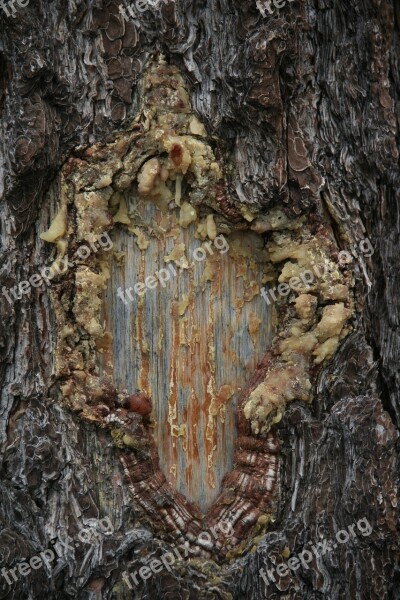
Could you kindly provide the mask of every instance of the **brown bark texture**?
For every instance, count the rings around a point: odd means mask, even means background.
[[[289,221],[299,219],[323,240],[328,230],[337,251],[352,249],[353,304],[349,328],[332,358],[313,370],[311,403],[294,398],[257,447],[245,415],[246,388],[239,402],[234,467],[208,517],[188,507],[188,523],[174,536],[176,494],[161,484],[158,496],[148,487],[141,503],[136,496],[139,485],[130,471],[157,468],[157,453],[144,417],[115,408],[144,446],[130,450],[118,444],[101,418],[85,418],[75,407],[59,401],[55,365],[58,319],[48,286],[33,288],[16,300],[0,293],[0,574],[0,599],[155,600],[400,599],[398,486],[399,480],[400,375],[399,288],[400,182],[398,145],[400,129],[400,3],[396,0],[291,0],[259,10],[254,0],[151,0],[133,3],[125,19],[116,0],[32,0],[24,7],[17,5],[15,19],[7,0],[0,10],[0,289],[13,289],[55,258],[38,237],[54,215],[61,191],[56,188],[60,171],[69,174],[79,160],[90,162],[86,149],[113,143],[120,132],[131,131],[141,105],[141,82],[152,61],[162,60],[182,75],[194,114],[206,129],[210,146],[224,165],[223,193],[218,187],[216,200],[240,232],[245,212],[256,214],[258,222],[278,207]],[[242,470],[259,482],[270,464],[277,465],[271,495],[255,485],[238,497],[249,511],[234,523],[235,548],[228,552],[219,537],[216,550],[205,551],[195,538],[214,524],[225,509]],[[249,373],[250,390],[261,382],[272,359],[266,350],[256,374]],[[53,558],[25,571],[21,564],[52,548]],[[142,571],[136,582],[122,575]],[[370,240],[369,253],[361,251],[362,240]],[[61,302],[67,288],[54,286]],[[271,514],[266,525],[256,510]],[[287,568],[289,557],[298,559],[296,568]],[[252,450],[258,465],[245,463]],[[158,573],[147,565],[160,558]],[[180,497],[179,510],[186,511],[186,500]],[[290,318],[278,311],[278,321]]]

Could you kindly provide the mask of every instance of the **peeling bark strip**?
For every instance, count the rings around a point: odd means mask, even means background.
[[[180,219],[175,226],[186,227],[195,222],[200,240],[240,231],[239,244],[246,228],[270,233],[264,252],[269,262],[264,271],[264,279],[297,285],[294,303],[281,308],[276,337],[272,347],[241,394],[238,407],[239,436],[233,458],[233,470],[224,477],[221,492],[205,517],[213,527],[226,522],[234,533],[229,546],[241,546],[267,526],[276,509],[278,498],[278,443],[275,433],[267,435],[271,428],[282,419],[287,403],[297,400],[311,402],[313,385],[320,365],[330,359],[349,330],[345,325],[353,312],[349,289],[352,277],[333,261],[339,251],[333,237],[322,223],[322,215],[315,214],[307,225],[303,217],[289,219],[278,207],[262,215],[245,209],[243,222],[231,223],[220,210],[214,193],[215,185],[223,180],[224,164],[216,160],[203,126],[193,114],[183,80],[176,68],[161,58],[150,66],[142,84],[143,104],[133,126],[104,143],[80,150],[66,162],[61,175],[61,207],[49,229],[41,238],[58,245],[54,268],[78,242],[94,244],[115,222],[124,225],[136,236],[139,248],[144,251],[149,243],[143,229],[143,215],[133,207],[130,217],[124,192],[134,184],[138,197],[157,204],[167,220],[177,209]],[[132,410],[126,392],[114,388],[114,370],[120,368],[114,362],[110,346],[112,336],[103,327],[101,320],[102,292],[110,275],[110,260],[106,253],[93,255],[90,263],[77,266],[52,289],[52,297],[59,328],[55,362],[60,398],[83,418],[110,428],[117,447],[126,449],[121,458],[134,498],[156,526],[179,542],[194,541],[203,528],[201,512],[171,485],[160,470],[157,452],[149,430],[145,428],[139,438],[124,421],[128,410],[116,407],[122,402]],[[164,258],[189,269],[183,244],[176,244],[170,255]],[[148,395],[154,396],[148,378],[149,366],[147,357],[137,382]],[[214,547],[206,548],[210,554],[231,552],[222,532]],[[320,279],[308,284],[297,276],[313,268],[320,274]],[[200,445],[212,459],[214,449],[208,448],[209,422]],[[104,379],[98,376],[98,354],[103,354]],[[213,375],[218,357],[217,347],[208,365]],[[168,231],[166,222],[159,221],[159,232]],[[175,416],[178,407],[169,405]],[[181,382],[173,380],[170,389]],[[197,427],[195,420],[186,427]],[[143,329],[136,334],[143,338]]]
[[[0,9],[0,195],[0,288],[17,289],[43,267],[59,272],[48,288],[31,286],[14,302],[0,294],[0,443],[0,565],[11,569],[51,547],[59,537],[70,540],[52,568],[38,569],[10,584],[0,574],[0,597],[99,600],[194,598],[204,600],[260,600],[265,598],[390,599],[399,596],[398,465],[400,314],[398,259],[400,180],[398,162],[400,75],[400,12],[395,0],[275,1],[258,3],[254,0],[225,2],[149,1],[143,12],[141,0],[128,6],[114,1],[36,0],[18,8],[18,19]],[[229,253],[198,302],[214,297],[214,312],[225,296],[217,293],[220,272],[242,281],[247,297],[239,310],[254,339],[251,353],[241,345],[235,359],[245,363],[246,378],[229,377],[221,399],[236,385],[243,389],[226,409],[225,433],[214,400],[219,387],[210,385],[204,395],[208,412],[207,471],[197,470],[209,486],[200,511],[195,493],[171,481],[157,430],[157,410],[170,394],[154,393],[144,337],[123,344],[127,351],[140,345],[140,385],[126,385],[108,301],[115,278],[131,274],[119,249],[78,256],[83,244],[93,249],[104,235],[138,245],[141,265],[148,265],[153,241],[176,267],[180,249],[171,257],[170,241],[206,248],[221,234],[239,254]],[[310,557],[311,550],[367,516],[372,532]],[[149,572],[152,561],[178,548],[177,544],[191,551],[160,572],[129,587],[124,573]],[[76,533],[90,521],[111,517],[111,532],[86,549],[76,544]],[[169,221],[171,237],[163,233],[157,239],[143,219],[147,211]],[[346,264],[339,256],[368,238],[374,251]],[[274,308],[258,295],[264,284],[284,290]],[[182,433],[181,404],[172,399],[169,428]],[[225,448],[225,475],[216,500],[210,492],[220,487],[213,468]],[[282,571],[287,559],[309,553],[292,578]],[[185,334],[180,307],[170,320],[180,341]],[[199,354],[220,368],[218,353],[204,343]],[[134,306],[138,328],[149,324],[146,305]],[[177,277],[179,290],[191,279],[191,265]],[[172,446],[173,467],[186,453]],[[307,286],[300,274],[322,272]],[[216,531],[216,542],[200,534]]]

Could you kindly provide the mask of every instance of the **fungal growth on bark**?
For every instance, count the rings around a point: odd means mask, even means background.
[[[137,117],[101,143],[76,149],[63,167],[56,184],[59,191],[59,210],[41,239],[56,245],[56,256],[50,269],[55,280],[50,292],[57,326],[54,378],[54,398],[87,420],[109,430],[120,456],[133,498],[156,529],[173,539],[197,544],[204,555],[232,556],[268,526],[279,501],[279,437],[275,429],[291,401],[313,402],[312,389],[321,365],[326,365],[350,330],[352,310],[351,276],[338,261],[338,247],[321,211],[307,217],[277,205],[261,215],[241,206],[230,197],[227,181],[229,170],[222,143],[210,137],[195,115],[180,71],[160,56],[149,63],[141,88],[141,105]],[[220,531],[215,546],[195,540],[206,524]],[[264,285],[279,289],[276,305],[260,293]],[[84,254],[88,245],[97,249],[89,258]],[[223,523],[230,526],[229,545]]]

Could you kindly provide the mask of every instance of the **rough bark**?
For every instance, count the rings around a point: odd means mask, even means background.
[[[257,600],[263,598],[400,598],[398,510],[399,345],[399,273],[396,262],[399,250],[399,190],[398,147],[400,116],[400,10],[396,0],[296,0],[262,17],[254,1],[151,1],[148,9],[125,22],[116,2],[32,1],[13,19],[0,10],[1,224],[0,287],[11,288],[31,276],[53,256],[38,238],[59,206],[58,176],[78,155],[97,144],[111,144],[120,131],[126,132],[140,108],[140,82],[151,60],[163,53],[168,63],[178,68],[185,79],[193,109],[215,143],[214,152],[224,165],[224,187],[217,195],[218,202],[235,220],[244,208],[260,217],[279,206],[290,220],[303,216],[322,244],[321,222],[339,249],[359,248],[360,240],[369,238],[374,253],[368,258],[360,254],[348,270],[355,283],[351,330],[332,358],[314,372],[312,405],[294,399],[271,434],[279,447],[279,495],[274,498],[273,521],[259,531],[239,528],[243,547],[232,554],[178,560],[131,590],[121,577],[124,571],[134,572],[174,547],[174,537],[132,497],[133,484],[122,468],[119,455],[138,458],[117,447],[107,427],[90,422],[57,398],[53,359],[57,340],[57,318],[49,290],[38,288],[12,303],[0,294],[1,471],[0,494],[0,566],[10,568],[68,538],[70,542],[47,570],[44,566],[10,584],[0,576],[0,597],[17,599],[233,598]],[[265,583],[260,574],[324,540],[331,546],[295,571]],[[336,543],[336,534],[366,517],[373,531],[368,536],[356,535],[343,544]],[[268,353],[252,381],[253,388],[263,375],[271,358]],[[97,534],[87,543],[76,537],[83,526]],[[146,428],[128,415],[127,423],[146,439]],[[239,410],[238,433],[249,437],[248,425]],[[105,532],[98,529],[98,519],[109,518],[113,527]]]

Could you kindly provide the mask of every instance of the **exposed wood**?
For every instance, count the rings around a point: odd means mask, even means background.
[[[176,487],[204,510],[217,495],[222,477],[231,469],[235,431],[235,398],[270,344],[269,309],[259,293],[259,282],[263,277],[262,263],[255,271],[248,268],[249,258],[247,248],[242,249],[244,256],[235,253],[233,236],[223,236],[203,247],[202,242],[194,237],[195,225],[181,230],[173,212],[175,224],[167,225],[165,216],[149,201],[140,201],[141,226],[135,232],[146,232],[145,248],[139,249],[140,238],[131,233],[117,232],[114,251],[125,253],[113,263],[105,304],[108,309],[106,330],[111,331],[113,336],[115,384],[122,389],[127,388],[130,393],[145,391],[152,399],[155,424],[154,433],[159,451],[162,470]],[[187,268],[180,268],[181,258],[171,262],[164,261],[180,244],[184,244],[184,258]],[[141,287],[138,295],[134,286],[155,275],[156,280],[150,280],[151,288]],[[121,298],[116,295],[118,288],[125,293]],[[163,229],[152,235],[157,226]],[[162,268],[161,279],[156,278]],[[125,291],[130,289],[130,298]]]

